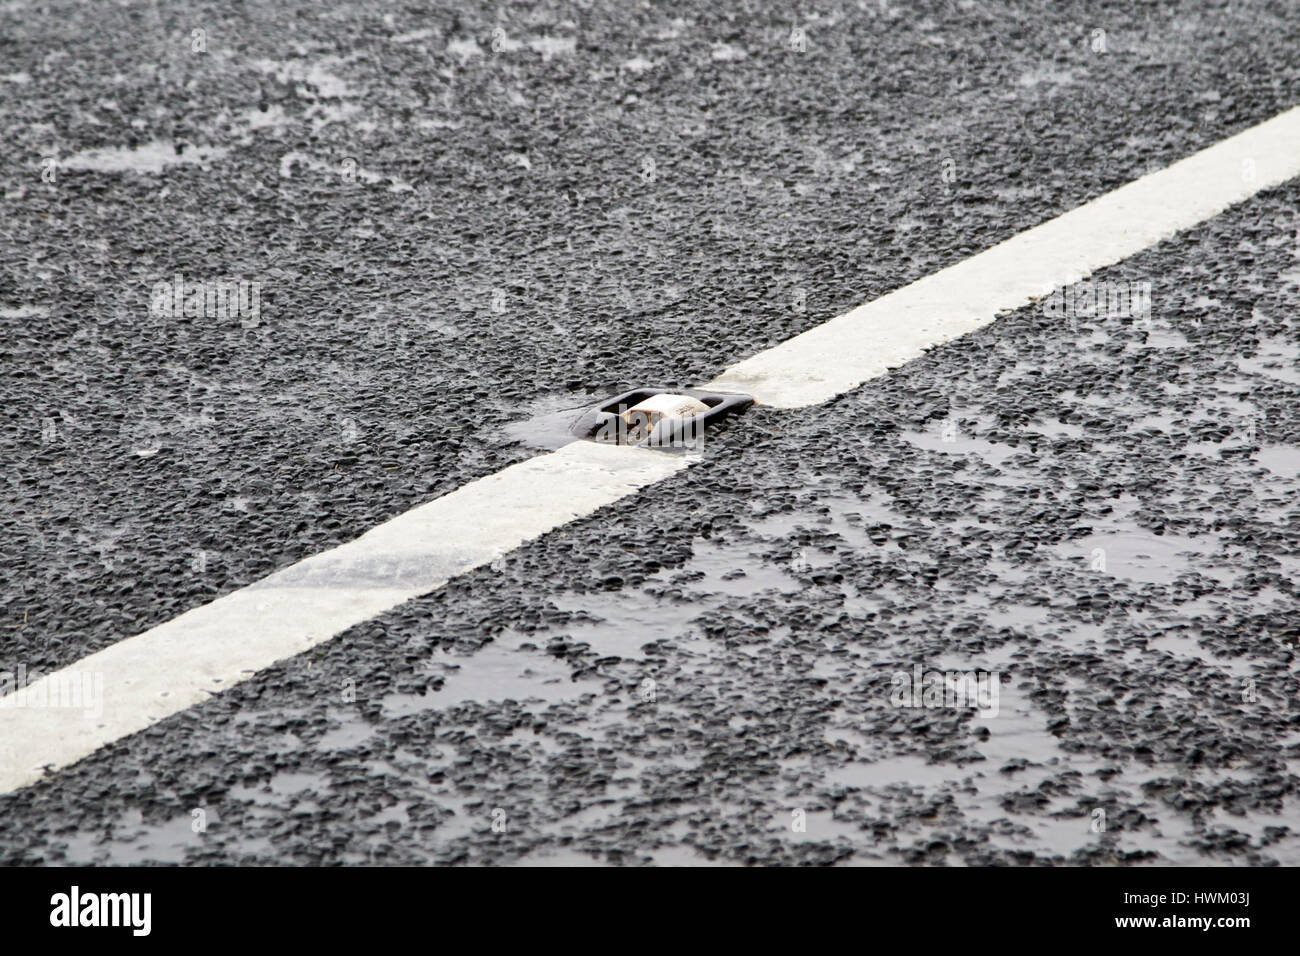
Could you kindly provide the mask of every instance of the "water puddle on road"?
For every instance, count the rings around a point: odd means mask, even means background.
[[[280,104],[271,104],[264,109],[253,107],[245,108],[235,115],[235,119],[244,125],[250,131],[269,129],[279,133],[293,123],[293,119]]]
[[[317,750],[325,751],[342,751],[356,748],[373,738],[375,731],[374,725],[356,720],[356,714],[332,708],[326,714],[333,721],[337,721],[338,725],[325,733],[316,743]]]
[[[1256,355],[1250,358],[1237,358],[1237,365],[1242,371],[1294,385],[1300,385],[1300,370],[1297,366],[1297,346],[1285,338],[1279,337],[1264,337],[1260,341]]]
[[[1075,539],[1057,549],[1057,553],[1065,559],[1098,572],[1142,583],[1171,585],[1180,575],[1195,571],[1225,584],[1231,583],[1236,576],[1219,557],[1223,541],[1212,534],[1194,537],[1167,533],[1159,535],[1144,529],[1104,531]]]
[[[483,703],[505,701],[552,703],[576,698],[599,688],[596,682],[572,681],[572,668],[568,663],[537,650],[519,647],[525,637],[504,631],[500,637],[471,654],[440,653],[428,664],[428,670],[444,677],[441,689],[424,694],[389,694],[382,699],[383,717],[394,719],[429,710],[453,707],[466,703]]]
[[[1048,728],[1049,716],[1030,702],[1026,688],[1004,677],[997,716],[972,716],[970,727],[989,731],[974,747],[986,760],[970,763],[932,762],[920,755],[901,755],[864,763],[856,761],[826,775],[827,784],[858,790],[869,812],[886,812],[899,793],[908,791],[932,798],[961,789],[957,803],[964,823],[985,828],[991,847],[1066,857],[1097,844],[1103,835],[1093,824],[1122,809],[1142,806],[1152,815],[1142,785],[1161,774],[1136,764],[1118,765],[1090,754],[1064,750]],[[1158,807],[1159,820],[1140,829],[1113,834],[1115,850],[1155,850],[1169,861],[1206,862],[1184,842],[1195,826],[1189,817]],[[930,839],[951,839],[954,824],[911,821],[906,835],[921,844]],[[1233,771],[1189,770],[1188,775],[1205,785]],[[936,661],[936,669],[969,670],[971,661]],[[827,736],[853,743],[851,732],[838,729]],[[1066,679],[1067,693],[1077,689],[1081,682]],[[879,745],[859,734],[868,752]]]
[[[1029,423],[1026,427],[1026,431],[1034,432],[1053,439],[1079,439],[1084,437],[1085,431],[1083,426],[1078,424],[1063,422],[1058,419],[1047,420],[1039,419]]]
[[[1201,644],[1196,634],[1181,630],[1171,630],[1147,640],[1147,648],[1158,653],[1167,653],[1177,660],[1190,659],[1212,664],[1216,667],[1238,678],[1247,678],[1256,675],[1256,668],[1250,659],[1243,657],[1230,657],[1217,653]]]
[[[549,600],[558,609],[578,616],[561,630],[602,657],[639,658],[646,644],[668,640],[678,647],[702,639],[691,624],[708,610],[732,605],[737,599],[752,598],[768,593],[792,594],[803,586],[781,567],[762,561],[754,545],[719,544],[699,538],[693,542],[692,557],[679,568],[664,569],[648,577],[640,587],[625,586],[614,590],[575,594],[558,593]]]
[[[1292,445],[1266,445],[1261,447],[1255,457],[1256,461],[1276,476],[1291,481],[1300,478],[1300,447]]]
[[[219,147],[196,147],[182,145],[179,151],[176,143],[169,140],[158,140],[133,147],[114,147],[86,150],[61,159],[58,164],[68,169],[104,172],[160,173],[168,165],[200,164],[223,157],[229,151]]]
[[[101,857],[115,865],[164,864],[183,864],[187,850],[202,847],[202,836],[192,828],[193,820],[188,814],[154,825],[145,825],[141,811],[131,808],[112,824],[111,839],[103,840],[81,832],[60,839],[66,841],[63,860],[54,865],[80,866],[97,864]],[[206,822],[217,822],[213,813]]]
[[[552,451],[579,439],[569,430],[590,405],[574,405],[575,396],[566,392],[542,396],[516,409],[525,417],[507,423],[500,430],[505,439],[533,448]]]
[[[1140,344],[1144,347],[1165,349],[1172,348],[1182,348],[1189,345],[1189,341],[1183,333],[1172,327],[1162,326],[1152,328],[1146,333],[1145,341]]]
[[[0,318],[10,318],[23,319],[46,315],[49,309],[45,306],[19,305],[8,305],[0,304]]]
[[[899,434],[911,444],[921,449],[963,456],[973,454],[995,468],[1003,468],[1010,459],[1019,455],[1030,454],[1023,448],[989,441],[965,434],[954,426],[945,432],[942,426],[939,430],[927,432],[904,431]]]

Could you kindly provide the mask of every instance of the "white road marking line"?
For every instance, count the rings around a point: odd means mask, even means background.
[[[950,341],[994,321],[999,312],[1014,309],[1215,216],[1237,202],[1300,175],[1300,110],[1299,106],[1154,173],[1141,178],[965,260],[872,301],[730,367],[702,388],[750,393],[761,404],[788,409],[819,404],[920,356],[927,348]]]
[[[687,456],[579,441],[473,482],[384,523],[351,542],[302,561],[253,584],[96,653],[0,699],[0,794],[40,780],[43,766],[66,767],[102,747],[201,702],[278,661],[297,654],[410,599],[435,591],[452,577],[480,566],[536,537],[688,467]],[[68,688],[102,688],[102,713],[95,714],[87,693],[75,698]]]
[[[21,700],[58,695],[70,685],[104,688],[102,715],[89,717],[85,708],[20,706],[20,697],[0,697],[0,794],[40,780],[43,767],[62,768],[121,738],[158,722],[394,606],[437,589],[452,577],[491,561],[495,556],[688,467],[684,457],[620,446],[577,442],[473,482],[384,523],[356,540],[293,565],[263,580],[105,649],[30,685]],[[1299,107],[1104,196],[958,264],[854,310],[730,368],[706,387],[711,390],[748,392],[769,406],[795,407],[822,402],[921,354],[924,349],[990,323],[998,313],[1144,249],[1260,191],[1300,175],[1300,113]],[[1252,181],[1242,175],[1247,159],[1255,165]]]

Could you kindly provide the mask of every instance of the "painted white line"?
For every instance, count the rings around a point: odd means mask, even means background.
[[[688,467],[687,458],[623,446],[577,442],[478,480],[382,524],[356,540],[293,565],[263,580],[105,649],[0,699],[0,794],[31,784],[42,777],[42,768],[66,767],[106,745],[205,700],[208,696],[412,598],[434,591],[452,577],[491,561],[495,556]],[[793,408],[826,400],[921,354],[924,349],[991,323],[999,311],[1013,308],[1213,216],[1234,203],[1300,174],[1300,107],[1037,227],[970,259],[848,313],[728,369],[706,388],[752,393],[764,404]],[[93,706],[48,706],[49,700],[69,701],[69,688],[102,688],[102,713]]]
[[[929,347],[950,341],[994,321],[999,312],[1014,309],[1215,216],[1237,202],[1300,175],[1300,110],[1299,106],[1154,173],[1141,178],[957,264],[857,308],[730,367],[702,388],[750,393],[759,403],[784,409],[819,404],[920,356]]]
[[[40,780],[43,766],[62,768],[117,740],[194,705],[287,657],[293,656],[410,599],[438,589],[452,577],[479,566],[537,536],[616,501],[688,466],[688,457],[634,448],[579,441],[473,482],[384,523],[351,542],[302,561],[251,585],[111,646],[0,699],[0,794]]]

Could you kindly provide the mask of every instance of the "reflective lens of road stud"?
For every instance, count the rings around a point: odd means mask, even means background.
[[[754,403],[752,397],[743,394],[710,392],[696,389],[666,389],[643,386],[607,399],[583,413],[570,427],[571,433],[581,438],[606,443],[629,444],[663,450],[679,450],[697,446],[705,427],[744,410]]]
[[[649,437],[654,428],[662,419],[687,419],[707,412],[710,408],[698,399],[686,395],[667,393],[661,393],[648,397],[622,413],[622,417],[627,427],[627,442],[632,443],[641,441]]]

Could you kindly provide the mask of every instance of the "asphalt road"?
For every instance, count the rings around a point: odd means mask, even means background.
[[[538,452],[524,437],[556,413],[644,383],[695,385],[729,364],[1300,102],[1300,19],[1284,5],[824,4],[792,50],[790,12],[758,5],[558,5],[504,12],[338,4],[112,6],[11,3],[0,9],[0,176],[0,362],[4,363],[0,667],[50,671],[356,534],[420,502]],[[1300,185],[1291,182],[1094,278],[1152,284],[1151,321],[1024,310],[821,408],[754,409],[709,436],[702,462],[625,504],[582,520],[23,791],[0,798],[0,862],[1231,863],[1298,863],[1296,610]],[[151,288],[175,275],[259,281],[262,315],[252,322],[150,315]],[[893,706],[893,676],[921,668],[1001,673],[999,714]],[[153,173],[77,168],[187,156]]]

